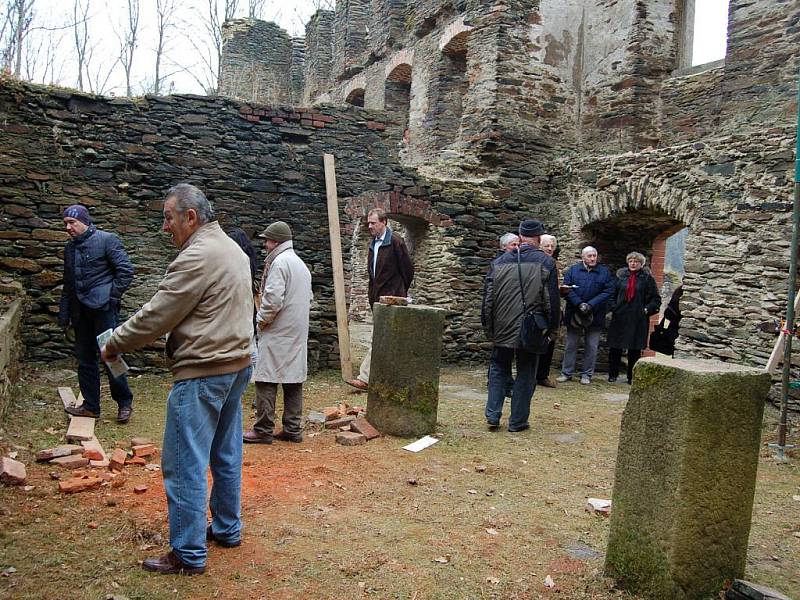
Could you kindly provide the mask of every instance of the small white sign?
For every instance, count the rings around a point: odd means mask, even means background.
[[[412,452],[418,452],[438,442],[438,439],[430,436],[426,436],[408,445],[403,447],[403,449]]]

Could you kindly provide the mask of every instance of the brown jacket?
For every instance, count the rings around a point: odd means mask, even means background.
[[[414,267],[409,256],[405,243],[400,236],[393,234],[392,230],[387,227],[385,237],[379,248],[376,269],[373,273],[374,254],[373,249],[373,240],[370,241],[368,256],[368,271],[369,281],[368,296],[370,306],[379,301],[380,296],[398,296],[405,297],[414,278]]]
[[[186,242],[170,265],[154,296],[133,317],[116,329],[107,344],[109,350],[120,353],[138,348],[168,333],[166,353],[175,381],[231,373],[250,365],[250,342],[252,334],[252,300],[250,268],[248,258],[235,242],[224,233],[217,222],[213,221],[200,227]]]

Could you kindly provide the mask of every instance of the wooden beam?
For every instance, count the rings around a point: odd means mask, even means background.
[[[73,392],[71,388],[67,387],[58,387],[58,393],[65,408],[76,407],[77,401]]]
[[[780,332],[769,359],[765,368],[766,372],[773,374],[778,365],[781,364],[783,356],[785,343],[785,333]],[[795,295],[794,309],[796,316],[800,311],[800,294]],[[786,326],[789,327],[788,323]]]
[[[339,217],[339,211],[335,170],[334,156],[330,154],[323,154],[324,164],[329,224],[330,246],[332,258],[337,326],[342,377],[346,381],[353,379],[350,346],[349,327],[344,282],[344,274]]]
[[[70,423],[66,435],[67,441],[86,441],[92,439],[94,435],[95,418],[71,416]]]

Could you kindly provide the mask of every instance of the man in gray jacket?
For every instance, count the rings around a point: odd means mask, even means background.
[[[166,353],[174,382],[168,398],[161,464],[167,501],[171,551],[165,555],[145,560],[142,565],[145,570],[166,574],[197,574],[205,572],[208,540],[224,547],[240,546],[241,526],[242,422],[241,398],[250,380],[250,342],[252,334],[252,309],[251,276],[248,258],[235,242],[225,234],[215,219],[212,207],[202,192],[190,184],[179,184],[168,190],[164,203],[164,231],[170,234],[179,252],[168,268],[154,296],[130,319],[116,330],[101,352],[105,359],[114,359],[117,355],[144,346],[167,333]],[[207,491],[207,471],[210,466],[213,483],[209,498]],[[209,502],[213,521],[207,528],[206,515]]]
[[[482,310],[482,323],[488,337],[494,344],[489,371],[488,396],[485,412],[488,425],[492,428],[499,427],[507,383],[512,373],[512,363],[516,357],[517,372],[513,387],[508,432],[519,432],[529,428],[530,403],[536,386],[536,374],[539,355],[528,352],[519,346],[520,320],[523,314],[523,302],[528,309],[544,313],[548,320],[546,335],[554,334],[558,329],[560,314],[556,262],[538,248],[539,240],[544,231],[542,222],[527,218],[519,226],[520,247],[515,251],[507,252],[493,261],[485,280]]]

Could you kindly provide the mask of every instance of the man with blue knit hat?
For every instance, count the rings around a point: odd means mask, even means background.
[[[79,386],[84,399],[82,406],[65,408],[70,415],[98,418],[100,414],[100,374],[98,364],[99,351],[96,335],[116,326],[121,299],[133,279],[134,269],[118,237],[111,233],[99,230],[93,225],[87,207],[75,204],[64,210],[63,219],[66,230],[72,239],[66,244],[64,252],[64,279],[58,321],[64,331],[71,324],[75,332],[74,352],[78,362]],[[111,395],[118,405],[117,422],[126,424],[131,418],[133,397],[125,375],[115,378],[106,367]]]
[[[488,380],[488,395],[485,412],[488,425],[493,429],[499,427],[506,390],[506,384],[512,374],[512,363],[516,359],[517,372],[513,387],[508,432],[519,432],[529,429],[530,404],[536,385],[536,375],[539,356],[520,347],[519,338],[521,318],[525,308],[543,313],[548,321],[545,336],[555,335],[558,328],[560,315],[559,304],[560,300],[555,260],[539,249],[540,236],[545,233],[542,223],[533,219],[525,219],[519,226],[520,245],[517,250],[505,253],[492,262],[485,280],[481,319],[488,338],[493,344]]]

